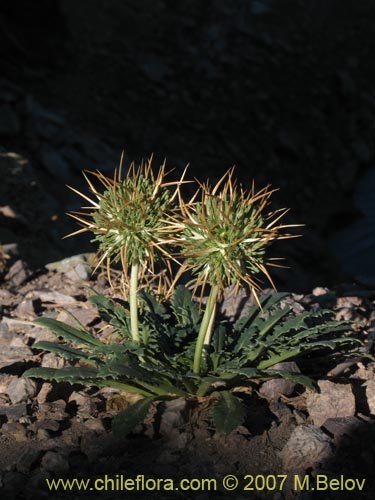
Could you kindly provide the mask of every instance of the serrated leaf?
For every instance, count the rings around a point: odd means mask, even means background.
[[[98,372],[95,368],[77,367],[65,367],[57,369],[53,368],[41,367],[37,367],[26,370],[22,376],[29,377],[40,378],[44,380],[66,381],[72,383],[78,383],[84,381],[90,384],[98,376]]]
[[[47,328],[57,335],[57,336],[61,336],[65,340],[70,341],[76,344],[81,344],[83,343],[87,345],[98,346],[106,345],[99,340],[94,337],[88,332],[72,327],[62,322],[58,321],[54,319],[42,317],[35,320],[35,323]]]
[[[227,378],[230,376],[242,376],[249,379],[258,377],[260,375],[260,371],[256,368],[250,367],[228,368],[223,367],[218,369],[216,373],[220,373],[223,377]]]
[[[170,301],[172,309],[178,324],[182,326],[196,326],[200,321],[200,314],[198,304],[193,301],[191,293],[185,286],[179,285],[176,289]]]
[[[218,399],[213,408],[213,418],[217,430],[227,435],[236,429],[244,420],[245,414],[245,410],[238,398],[228,391],[220,391]]]
[[[84,351],[70,347],[65,344],[60,344],[52,342],[46,341],[42,341],[35,343],[32,347],[36,349],[46,350],[47,351],[52,352],[70,360],[83,360],[88,363],[95,364],[97,363],[94,360],[90,359],[90,354],[84,352]]]
[[[310,378],[299,373],[288,371],[290,370],[286,370],[272,369],[267,370],[266,373],[267,374],[285,379],[290,380],[298,384],[304,385],[304,386],[314,390],[314,386],[313,382]]]

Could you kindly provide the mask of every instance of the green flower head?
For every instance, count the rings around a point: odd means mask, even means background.
[[[99,172],[89,172],[84,174],[93,195],[93,199],[72,188],[78,194],[90,203],[90,207],[82,207],[90,213],[75,212],[70,215],[84,227],[72,234],[89,231],[95,235],[94,240],[99,243],[100,253],[98,261],[98,265],[107,259],[108,270],[111,263],[121,261],[125,279],[128,275],[129,266],[138,266],[141,273],[141,279],[146,274],[154,274],[154,266],[156,262],[163,263],[169,266],[170,254],[167,248],[169,237],[178,229],[169,219],[169,213],[172,213],[175,199],[180,186],[183,182],[183,175],[179,181],[171,182],[165,182],[165,162],[160,168],[156,176],[151,168],[152,156],[146,164],[142,162],[137,168],[133,162],[122,180],[121,175],[121,168],[115,173],[114,178],[108,178]],[[93,176],[104,188],[104,192],[99,192],[86,174]],[[175,191],[171,193],[170,186],[175,186]]]
[[[232,284],[237,288],[246,282],[257,300],[256,291],[261,288],[257,275],[261,273],[266,276],[273,286],[272,279],[267,269],[267,265],[277,265],[269,261],[278,259],[266,259],[265,253],[267,247],[276,240],[293,237],[289,234],[283,234],[282,230],[290,226],[279,224],[279,220],[286,214],[286,208],[265,214],[265,209],[269,204],[270,197],[274,191],[267,186],[255,194],[254,184],[249,192],[244,191],[242,187],[238,188],[233,178],[233,167],[225,174],[213,188],[206,184],[200,185],[200,189],[188,204],[180,198],[180,206],[183,216],[181,232],[177,243],[181,249],[180,254],[185,260],[182,270],[190,270],[195,277],[195,291],[199,286],[203,290],[207,283],[222,290]],[[196,199],[200,192],[200,200]]]

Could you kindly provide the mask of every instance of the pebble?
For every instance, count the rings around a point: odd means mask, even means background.
[[[35,396],[37,392],[37,386],[35,382],[31,379],[27,378],[22,378],[14,377],[7,387],[6,392],[11,400],[12,404],[27,402],[31,398]]]
[[[263,383],[261,387],[259,392],[264,396],[271,400],[278,400],[281,395],[291,396],[295,390],[298,384],[297,384],[291,380],[280,378],[276,378],[267,381]],[[272,370],[285,370],[296,373],[300,373],[300,370],[298,366],[295,362],[282,362],[276,364],[271,367]]]
[[[280,454],[282,461],[284,471],[289,471],[295,469],[307,469],[315,464],[323,461],[330,457],[333,449],[331,440],[324,432],[314,425],[307,424],[298,426],[294,429],[289,439]]]
[[[74,303],[78,301],[75,298],[70,295],[55,291],[35,290],[35,293],[38,297],[43,303],[56,303],[64,305]]]
[[[306,403],[310,417],[316,426],[321,426],[329,418],[346,417],[355,415],[355,398],[350,384],[340,384],[325,380],[319,380],[318,384],[320,391],[319,393],[307,390]]]
[[[10,405],[12,406],[4,405],[0,405],[0,415],[5,415],[8,420],[18,420],[25,416],[28,412],[26,403],[18,403],[20,404]]]
[[[43,367],[53,368],[57,369],[62,368],[66,365],[66,363],[65,359],[61,357],[54,353],[47,353],[43,355],[43,357],[41,365]]]
[[[76,413],[80,416],[90,417],[92,414],[96,412],[96,406],[92,396],[89,395],[82,392],[78,392],[74,391],[69,398],[69,402],[72,402],[76,404],[78,408],[78,412]]]
[[[17,471],[21,472],[26,473],[33,469],[39,460],[42,454],[41,450],[37,449],[36,447],[28,446],[21,453],[17,461],[16,467]]]
[[[17,287],[21,286],[24,283],[31,277],[31,273],[27,266],[25,262],[21,260],[17,260],[9,269],[9,270],[5,276],[4,279],[9,282],[12,286]]]
[[[41,460],[41,464],[44,469],[51,472],[60,472],[69,470],[69,462],[67,458],[62,454],[55,451],[47,451]]]

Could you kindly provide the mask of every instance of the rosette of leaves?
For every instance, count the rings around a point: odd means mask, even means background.
[[[275,241],[297,236],[283,232],[285,229],[295,226],[280,224],[280,219],[287,213],[288,209],[282,209],[271,212],[264,212],[274,191],[267,186],[256,193],[253,185],[251,190],[247,192],[233,181],[233,167],[225,174],[213,188],[206,184],[200,184],[200,190],[190,202],[186,204],[180,197],[180,207],[183,217],[180,233],[177,233],[176,243],[180,248],[180,256],[184,260],[180,273],[190,270],[194,277],[194,291],[201,287],[201,298],[208,283],[211,287],[195,351],[194,370],[198,375],[200,369],[203,346],[210,344],[212,330],[217,302],[221,292],[230,285],[237,291],[243,283],[249,286],[252,294],[259,305],[257,293],[261,288],[259,274],[265,275],[273,287],[274,286],[267,267],[278,265],[275,258],[267,260],[265,253],[268,246]],[[201,198],[197,201],[198,194]]]
[[[178,286],[168,303],[160,304],[151,293],[140,290],[140,327],[141,343],[134,343],[130,338],[129,303],[94,294],[89,300],[97,307],[103,319],[114,327],[118,335],[118,342],[106,343],[93,335],[76,320],[77,326],[73,327],[50,318],[40,318],[37,323],[52,330],[61,340],[60,342],[39,342],[33,347],[55,353],[69,360],[72,365],[59,369],[40,367],[27,370],[24,375],[43,379],[112,387],[141,394],[144,398],[114,418],[113,429],[119,433],[126,434],[145,418],[150,405],[156,401],[191,396],[206,397],[212,401],[214,423],[219,431],[229,433],[242,423],[245,417],[245,409],[233,389],[239,386],[253,385],[257,381],[281,377],[291,379],[297,383],[313,387],[312,381],[304,375],[271,367],[282,361],[297,361],[311,353],[323,353],[326,358],[331,351],[334,357],[339,358],[338,346],[354,344],[355,340],[344,334],[350,330],[350,324],[332,319],[332,312],[319,309],[296,314],[286,305],[279,307],[287,294],[277,293],[259,297],[262,309],[255,305],[249,308],[244,316],[233,323],[222,317],[216,319],[213,329],[212,342],[204,358],[199,376],[193,372],[193,357],[196,339],[196,332],[200,327],[203,315],[187,287]]]
[[[94,233],[94,239],[99,245],[98,266],[106,260],[109,279],[111,263],[121,262],[123,272],[124,296],[129,294],[131,321],[131,333],[134,341],[139,342],[137,298],[137,292],[140,284],[146,275],[154,274],[156,262],[170,270],[170,261],[172,257],[168,248],[168,242],[172,234],[180,228],[169,219],[174,209],[174,201],[180,186],[183,182],[184,173],[179,181],[166,182],[165,163],[161,166],[157,174],[152,173],[152,157],[146,162],[137,167],[132,163],[127,172],[126,176],[122,179],[122,158],[119,170],[111,179],[98,172],[91,172],[84,174],[89,186],[92,198],[72,188],[71,189],[89,202],[89,207],[84,207],[89,213],[76,212],[69,214],[84,227],[68,236],[88,231]],[[95,178],[103,189],[98,190],[94,185]],[[169,189],[174,186],[174,193]],[[91,181],[88,174],[93,178]]]

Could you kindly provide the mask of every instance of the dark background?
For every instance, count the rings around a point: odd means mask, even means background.
[[[62,214],[79,206],[79,199],[70,195],[64,184],[81,187],[81,168],[99,168],[110,174],[124,149],[127,161],[155,154],[156,167],[166,157],[168,166],[179,172],[189,162],[191,176],[215,181],[234,163],[238,178],[246,187],[254,178],[259,189],[269,183],[281,190],[274,195],[275,207],[291,207],[289,222],[306,223],[301,239],[278,244],[274,254],[286,256],[291,271],[275,273],[278,285],[296,291],[306,291],[317,285],[331,285],[354,280],[367,287],[375,286],[375,273],[371,266],[374,247],[373,161],[374,109],[375,2],[368,0],[215,0],[151,0],[34,0],[1,1],[0,5],[0,144],[2,153],[15,152],[30,160],[21,177],[3,163],[0,205],[16,210],[16,219],[0,213],[0,240],[4,245],[17,241],[24,258],[33,266],[41,266],[50,259],[91,249],[84,239],[59,240],[76,226]]]

